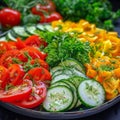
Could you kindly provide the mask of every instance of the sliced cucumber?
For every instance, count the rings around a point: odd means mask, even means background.
[[[0,41],[7,41],[5,36],[1,36],[3,37],[0,37]]]
[[[29,36],[30,36],[25,30],[25,28],[21,26],[17,26],[13,28],[14,33],[19,36],[25,38]]]
[[[9,31],[7,34],[6,38],[9,40],[16,41],[16,38],[13,36],[12,31]]]
[[[50,87],[48,90],[46,98],[44,102],[43,103],[43,107],[46,111],[57,112],[63,111],[67,111],[71,105],[73,101],[73,94],[71,90],[67,87],[63,85],[57,85],[59,86]]]
[[[79,97],[83,104],[87,107],[95,107],[100,105],[104,103],[105,99],[105,93],[104,89],[100,83],[94,80],[84,80],[86,81],[82,81],[79,86],[78,89],[78,93]]]
[[[61,69],[55,72],[54,73],[52,76],[53,77],[52,82],[53,83],[58,81],[62,79],[67,79],[72,77],[73,76],[79,76],[85,78],[87,78],[84,74],[77,70],[73,68],[68,68],[66,69]]]
[[[52,79],[51,84],[52,84],[59,81],[63,79],[67,79],[71,77],[70,76],[66,74],[60,74],[56,76]]]
[[[68,59],[60,63],[59,65],[62,66],[74,68],[81,72],[85,74],[85,70],[84,67],[76,60],[71,58],[69,59]]]
[[[43,26],[45,27],[44,28],[46,31],[53,32],[53,29],[51,25],[47,24]]]
[[[35,32],[37,28],[36,28],[35,24],[34,26],[26,26],[25,29],[27,33],[33,35],[37,35],[37,33]]]
[[[51,85],[50,87],[61,85],[68,86],[66,87],[70,88],[69,83],[68,85],[65,81],[64,83],[65,79],[62,80],[57,82],[56,82],[52,84]]]
[[[40,24],[37,24],[36,28],[42,31],[45,31],[44,25]]]
[[[77,89],[74,85],[74,84],[69,81],[69,79],[63,81],[68,84],[73,92],[74,97],[73,102],[70,108],[69,109],[69,110],[75,107],[78,101],[77,90]]]
[[[83,80],[85,80],[89,79],[81,76],[74,76],[70,78],[69,77],[69,81],[73,83],[76,87],[77,89],[79,85]]]

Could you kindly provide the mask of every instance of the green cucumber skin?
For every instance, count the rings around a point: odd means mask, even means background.
[[[43,104],[43,107],[44,109],[49,112],[63,112],[68,111],[72,104],[74,98],[73,97],[73,91],[71,90],[67,87],[63,85],[59,85],[57,86],[50,86],[52,87],[48,88],[48,91],[55,88],[56,87],[64,87],[70,91],[71,93],[72,99],[71,104],[64,109],[57,111],[52,111],[45,108]]]
[[[88,108],[93,108],[98,106],[95,106],[88,104],[85,102],[84,101],[80,95],[79,94],[79,89],[77,92],[79,100],[83,103],[82,104]],[[105,96],[105,90],[102,85],[100,85],[104,91],[104,96]],[[94,81],[98,83],[99,85],[100,83],[99,82],[95,80],[90,80],[93,81]],[[83,82],[84,82],[83,80],[80,84]],[[104,101],[105,101],[105,97],[104,97]]]

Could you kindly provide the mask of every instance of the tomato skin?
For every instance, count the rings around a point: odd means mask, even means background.
[[[25,42],[24,42],[19,38],[15,39],[17,40],[15,43],[16,48],[19,50],[25,48],[26,46]]]
[[[4,89],[9,81],[10,77],[10,73],[9,73],[8,69],[3,66],[0,66],[0,89]]]
[[[45,0],[45,4],[40,4],[40,3],[33,7],[32,6],[31,12],[34,14],[39,15],[43,15],[45,11],[46,12],[48,12],[46,13],[51,12],[52,12],[56,10],[56,6],[55,6],[54,2],[53,2],[50,0]]]
[[[19,55],[20,51],[16,50],[9,50],[11,51],[6,51],[5,54],[2,55],[0,59],[0,65],[2,65],[7,68],[12,64],[14,64],[13,59],[14,58],[19,58],[17,56]]]
[[[29,46],[37,47],[44,46],[44,48],[47,44],[43,39],[36,35],[33,35],[29,37],[25,40],[25,44]]]
[[[38,82],[33,86],[32,90],[33,88],[32,94],[28,97],[30,98],[27,98],[21,101],[15,102],[13,102],[13,104],[21,107],[28,108],[32,108],[36,107],[42,103],[45,99],[47,90],[46,87],[46,85],[42,82]]]
[[[20,20],[21,16],[20,12],[17,11],[9,8],[3,8],[0,12],[0,21],[2,26],[6,28],[9,27],[7,28],[15,26],[20,24]]]
[[[3,90],[0,94],[0,101],[7,102],[12,102],[21,100],[26,98],[29,97],[30,93],[31,95],[32,89],[32,81],[25,79],[27,80],[23,80],[23,83],[20,85],[12,87],[8,90],[4,91]]]
[[[17,64],[12,64],[8,69],[10,73],[10,83],[15,86],[16,85],[18,85],[22,83],[24,75],[25,75],[25,73],[21,65]]]
[[[35,66],[36,65],[40,67],[40,66],[48,70],[49,70],[49,66],[44,60],[40,59],[33,59],[33,61],[32,59],[30,63]]]
[[[48,80],[50,81],[51,79],[51,75],[48,70],[42,67],[37,67],[35,68],[34,68],[30,70],[26,73],[25,78],[28,79],[36,81],[43,81],[44,82]]]
[[[21,50],[25,52],[25,51],[29,53],[29,54],[33,59],[38,58],[43,59],[41,60],[45,60],[45,59],[47,56],[47,54],[42,52],[37,48],[35,47],[28,46],[23,49]]]
[[[62,17],[58,12],[54,12],[52,13],[46,17],[46,21],[47,23],[58,20],[62,19]]]
[[[7,42],[0,42],[0,58],[6,51],[10,50],[10,47]]]

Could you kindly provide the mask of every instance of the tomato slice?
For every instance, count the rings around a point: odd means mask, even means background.
[[[0,89],[4,89],[9,80],[10,76],[8,69],[3,66],[0,66]]]
[[[49,70],[49,66],[44,60],[40,59],[33,59],[33,61],[32,59],[30,63],[34,66],[39,67],[41,66],[48,70]]]
[[[16,85],[18,85],[22,83],[23,79],[23,78],[25,74],[24,70],[22,66],[18,64],[14,64],[12,65],[8,68],[8,69],[10,73],[10,83],[15,86]]]
[[[13,104],[21,107],[28,108],[33,108],[38,106],[39,105],[45,100],[46,96],[47,88],[46,90],[46,85],[42,82],[38,82],[33,86],[32,91],[33,89],[31,96],[30,94],[29,98],[27,98],[21,101],[15,102]]]
[[[46,40],[44,40],[38,36],[37,35],[33,35],[29,37],[25,40],[25,44],[29,46],[39,47],[42,46],[46,47],[47,45],[48,44],[44,41]]]
[[[35,47],[27,46],[29,47],[25,47],[25,48],[21,50],[24,52],[28,52],[30,56],[34,59],[37,58],[41,58],[43,61],[47,56],[47,54],[42,52],[38,49]]]
[[[42,82],[49,80],[51,80],[51,76],[50,72],[46,69],[42,67],[37,67],[35,68],[34,68],[30,70],[25,74],[25,78],[28,79],[35,81],[44,81]]]
[[[6,43],[8,42],[0,42],[0,58],[6,51],[10,50],[10,46]]]
[[[14,64],[13,58],[17,58],[19,61],[20,59],[18,59],[18,54],[19,56],[20,51],[18,50],[11,50],[6,52],[4,52],[6,53],[2,55],[0,59],[0,65],[2,65],[7,68],[12,64]]]
[[[18,50],[19,48],[19,50],[25,48],[26,46],[25,42],[24,42],[19,38],[15,39],[17,40],[15,43],[15,44]]]
[[[26,98],[31,94],[32,90],[32,81],[26,79],[22,81],[24,82],[20,85],[11,87],[11,88],[0,93],[0,101],[7,102],[9,102],[18,101]]]

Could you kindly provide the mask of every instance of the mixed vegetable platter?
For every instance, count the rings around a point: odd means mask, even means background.
[[[12,27],[4,35],[0,37],[0,101],[9,103],[19,107],[28,108],[35,108],[39,106],[43,110],[51,112],[61,112],[73,110],[77,108],[81,110],[85,107],[87,108],[91,108],[99,106],[108,101],[114,98],[120,94],[120,73],[119,75],[120,67],[120,39],[118,36],[117,32],[111,32],[101,28],[99,28],[94,24],[82,19],[76,22],[70,21],[68,20],[64,21],[59,13],[60,17],[56,19],[54,15],[53,18],[46,17],[44,23],[30,24],[25,24],[24,26],[20,26],[20,21],[14,22],[10,22],[14,24],[8,24],[4,24],[1,18],[0,20],[2,27]],[[55,13],[55,7],[49,10],[50,6],[45,5],[44,7],[39,4],[41,9],[39,11],[39,18],[45,12],[49,13],[52,16],[51,14]],[[5,15],[10,13],[11,9],[5,8],[0,11],[0,15],[3,15],[3,11],[8,11]],[[31,6],[32,10],[38,8]],[[53,5],[52,1],[48,2]],[[20,13],[16,18],[20,17]],[[29,11],[26,9],[25,13]]]

